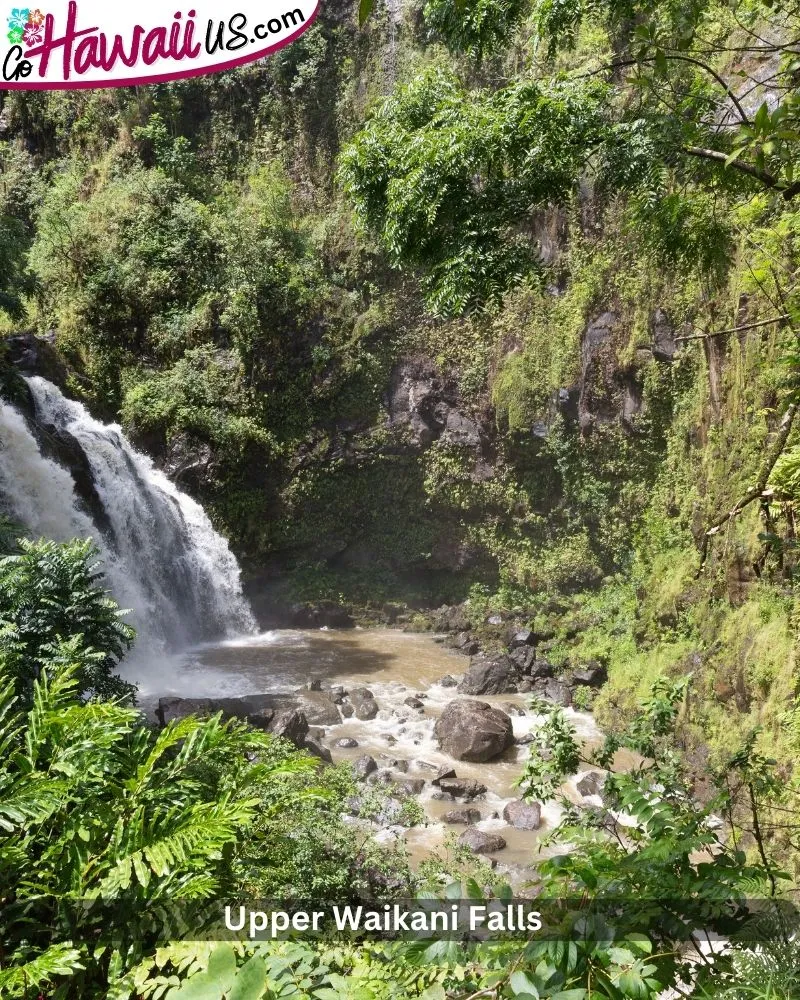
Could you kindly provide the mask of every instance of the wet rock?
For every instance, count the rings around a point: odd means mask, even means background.
[[[483,819],[481,813],[478,809],[472,808],[464,808],[448,811],[442,818],[444,823],[471,826]]]
[[[556,679],[549,679],[544,688],[544,694],[547,699],[562,707],[569,707],[572,703],[572,695],[569,686],[563,681]]]
[[[32,428],[43,454],[68,469],[72,476],[75,491],[82,505],[88,512],[99,529],[105,534],[112,535],[113,529],[104,504],[97,487],[91,462],[80,441],[65,428],[44,422],[38,417]]]
[[[477,654],[480,649],[480,644],[469,632],[465,631],[457,634],[449,644],[453,648],[464,654],[469,656]]]
[[[410,766],[408,760],[391,758],[386,755],[382,754],[382,757],[387,760],[387,765],[397,771],[403,773],[407,773]]]
[[[396,788],[407,795],[419,795],[424,790],[426,782],[420,778],[406,778],[394,781]]]
[[[16,334],[7,338],[5,342],[7,361],[26,376],[40,376],[53,383],[63,390],[67,387],[69,373],[62,357],[55,346],[55,332],[51,331],[46,337],[38,337],[30,333]]]
[[[541,824],[541,805],[537,803],[527,803],[521,800],[515,800],[505,806],[503,812],[503,819],[516,829],[531,831],[538,829]]]
[[[317,742],[321,742],[326,738],[327,730],[321,727],[310,727],[307,736]]]
[[[584,667],[573,672],[572,677],[572,684],[587,686],[594,688],[600,688],[606,683],[608,676],[606,667],[596,662],[592,662]]]
[[[379,708],[372,692],[365,688],[356,688],[350,691],[349,697],[350,701],[353,706],[356,718],[362,721],[369,721],[375,719],[379,713]]]
[[[509,643],[509,648],[513,650],[521,647],[532,646],[535,644],[535,638],[534,633],[530,630],[525,629],[517,632],[513,635]]]
[[[337,699],[343,699],[347,693],[345,687],[342,685],[336,684],[330,686],[329,693],[332,700],[337,701]]]
[[[518,693],[529,693],[534,689],[534,684],[532,680],[528,677],[524,677],[518,686]]]
[[[438,786],[441,780],[449,778],[456,778],[456,771],[452,768],[446,767],[438,768],[438,772],[436,776],[432,781],[433,786]]]
[[[454,778],[443,778],[439,780],[438,786],[441,791],[456,798],[473,799],[486,793],[487,787],[474,779]]]
[[[458,680],[451,675],[446,675],[439,680],[438,684],[442,687],[447,688],[453,688],[458,686]]]
[[[345,703],[340,706],[340,710],[341,714],[344,719],[352,718],[354,715],[354,709],[352,705],[348,703]]]
[[[516,692],[520,678],[518,669],[506,655],[496,659],[488,659],[477,657],[472,660],[458,688],[461,693],[472,695],[496,695]]]
[[[304,690],[295,694],[293,698],[297,703],[298,708],[304,712],[311,725],[327,726],[340,724],[342,718],[339,709],[325,692]]]
[[[302,747],[309,735],[309,724],[304,712],[290,709],[275,715],[268,725],[269,731],[275,735],[289,741],[298,747]]]
[[[306,739],[302,747],[310,754],[317,757],[325,763],[329,764],[333,763],[331,752],[320,744],[315,741],[310,739]]]
[[[576,786],[578,793],[583,796],[600,795],[604,786],[605,776],[600,772],[592,771],[584,774],[577,781]]]
[[[421,768],[434,771],[439,771],[438,765],[432,763],[421,759],[416,759],[416,765]]]
[[[364,755],[354,762],[353,769],[355,775],[357,779],[361,780],[365,779],[379,768],[374,758],[368,755]]]
[[[509,702],[504,704],[500,707],[511,716],[521,717],[525,717],[526,713],[525,709],[515,703]]]
[[[534,742],[535,737],[534,733],[530,732],[516,738],[515,742],[519,746],[524,746],[529,745]]]
[[[476,762],[486,762],[499,756],[514,743],[513,729],[510,718],[501,710],[493,708],[487,703],[464,699],[450,702],[436,723],[434,732],[442,750],[454,759]]]
[[[461,834],[458,841],[459,845],[467,847],[477,854],[486,854],[498,852],[506,847],[506,841],[502,836],[482,831],[475,826],[471,826]]]
[[[310,680],[307,686],[308,690],[314,692],[318,692],[322,691],[322,681],[319,679]]]
[[[357,740],[350,738],[341,738],[335,742],[334,747],[342,749],[354,749],[359,747],[359,744]]]
[[[273,719],[277,710],[291,706],[281,704],[280,699],[272,695],[257,695],[244,698],[223,698],[219,699],[203,698],[185,699],[176,697],[160,698],[155,714],[161,725],[165,726],[171,721],[185,718],[189,716],[208,716],[221,713],[224,719],[234,718],[250,722],[258,728],[266,730]]]
[[[415,697],[410,697],[404,700],[404,705],[415,710],[424,710],[425,707],[422,701]]]
[[[521,646],[509,652],[509,660],[513,663],[520,673],[525,674],[529,673],[535,661],[536,653],[534,648],[530,646]]]

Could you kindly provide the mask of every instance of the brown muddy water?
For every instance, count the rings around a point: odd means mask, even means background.
[[[414,863],[443,847],[448,834],[458,835],[466,828],[444,824],[440,818],[459,804],[433,798],[436,790],[429,781],[439,766],[452,765],[459,778],[475,778],[489,789],[484,797],[469,804],[481,810],[480,830],[499,833],[508,843],[505,849],[492,856],[500,868],[519,875],[546,852],[539,840],[558,823],[561,811],[557,804],[544,804],[540,831],[517,831],[502,820],[503,806],[520,795],[515,787],[528,753],[528,746],[512,747],[504,756],[489,763],[476,764],[456,761],[440,751],[432,733],[436,720],[451,699],[467,697],[437,683],[447,674],[457,677],[466,669],[468,659],[445,648],[434,637],[385,629],[355,630],[276,631],[200,647],[176,659],[160,676],[139,677],[142,705],[151,707],[158,696],[207,697],[233,697],[264,693],[296,691],[314,681],[351,687],[364,686],[372,690],[381,712],[372,722],[349,719],[325,729],[324,745],[330,749],[335,761],[352,760],[369,753],[382,767],[397,759],[409,761],[407,777],[426,779],[425,787],[419,798],[428,822],[411,830],[394,827],[376,833],[378,841],[403,837]],[[535,730],[542,718],[529,709],[530,695],[483,696],[478,699],[503,709],[511,716],[517,738]],[[603,738],[591,714],[565,710],[581,738],[590,746]],[[598,797],[582,798],[575,787],[580,774],[561,790],[572,801],[600,805]],[[359,742],[358,749],[338,749],[333,744],[346,736]],[[424,701],[424,710],[412,710],[403,703],[412,694]]]

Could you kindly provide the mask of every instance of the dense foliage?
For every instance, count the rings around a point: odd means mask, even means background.
[[[85,696],[129,697],[134,690],[113,672],[133,641],[133,631],[122,619],[123,613],[101,587],[102,575],[94,561],[95,550],[91,541],[75,541],[65,545],[45,541],[33,542],[22,539],[20,553],[0,557],[0,651],[5,669],[16,679],[16,692],[24,700],[31,700],[33,687],[46,665],[56,662],[71,663],[77,666],[75,681]]]
[[[533,247],[523,222],[534,207],[565,198],[572,189],[578,167],[599,141],[603,131],[598,88],[526,82],[496,92],[465,92],[454,78],[438,72],[418,77],[385,103],[341,158],[341,178],[364,224],[378,228],[392,262],[422,266],[428,271],[424,284],[428,306],[435,313],[456,314],[494,300],[533,268]]]
[[[565,809],[553,857],[537,868],[539,893],[689,901],[676,927],[634,908],[590,941],[565,925],[562,940],[478,947],[285,943],[250,947],[179,941],[158,949],[149,903],[180,893],[193,908],[214,892],[312,897],[406,893],[419,887],[401,851],[382,850],[360,826],[341,819],[355,788],[348,768],[317,769],[286,745],[220,719],[186,721],[156,734],[122,701],[132,694],[114,674],[132,636],[96,575],[87,543],[28,542],[0,562],[0,662],[2,669],[0,872],[13,919],[2,926],[0,989],[10,996],[245,997],[651,1000],[669,990],[731,1000],[794,1000],[799,990],[797,941],[781,927],[718,961],[686,947],[686,924],[714,926],[752,894],[775,899],[799,879],[796,762],[800,747],[797,653],[798,354],[800,231],[798,6],[759,0],[432,0],[388,12],[326,2],[316,27],[272,59],[229,74],[129,91],[0,95],[0,332],[53,332],[69,391],[124,428],[211,510],[270,606],[324,598],[359,605],[365,619],[470,597],[462,612],[483,643],[504,644],[502,619],[532,628],[556,673],[591,662],[608,668],[608,684],[575,696],[613,734],[599,752],[581,746],[565,713],[548,714],[520,782],[529,797],[550,801],[576,773],[626,759],[627,771],[607,778],[596,810]],[[502,892],[488,873],[463,858],[431,861],[418,878],[454,896]],[[79,894],[120,900],[123,910],[91,909],[81,925],[61,903]]]

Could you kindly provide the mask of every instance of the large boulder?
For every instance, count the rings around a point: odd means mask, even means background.
[[[310,725],[323,726],[337,725],[343,720],[338,708],[327,693],[315,691],[303,690],[291,696],[291,700],[297,703],[297,707],[306,715]]]
[[[398,777],[394,782],[394,786],[398,792],[408,795],[417,795],[421,794],[425,787],[426,781],[421,778],[416,778]]]
[[[160,698],[155,714],[161,725],[165,726],[172,721],[178,720],[191,716],[205,717],[221,713],[225,719],[233,718],[247,721],[258,728],[268,729],[278,710],[280,706],[277,697],[270,695],[255,695],[241,698],[190,698],[168,697]]]
[[[513,650],[521,647],[532,646],[535,644],[535,635],[530,629],[523,629],[513,634],[510,639],[509,644],[509,648]]]
[[[372,692],[365,688],[356,688],[349,692],[350,703],[352,704],[356,718],[362,721],[369,721],[375,718],[378,714],[379,708]]]
[[[497,852],[506,847],[506,841],[502,836],[485,832],[474,826],[470,826],[459,837],[459,845],[467,847],[477,854],[488,854]]]
[[[273,734],[289,741],[298,747],[302,747],[309,736],[309,723],[304,713],[296,709],[288,709],[275,715],[269,724],[269,731]]]
[[[459,686],[459,692],[471,695],[496,695],[510,693],[516,693],[520,677],[519,669],[506,655],[495,659],[477,657],[472,660]]]
[[[326,764],[333,764],[333,759],[330,750],[311,738],[304,740],[303,747],[309,754],[318,758]]]
[[[488,703],[464,699],[450,702],[436,723],[434,733],[440,744],[441,749],[454,759],[475,762],[486,762],[497,757],[514,744],[514,737],[511,719],[501,710],[493,708]]]
[[[514,800],[506,805],[503,811],[503,819],[511,826],[517,829],[530,831],[539,829],[541,822],[541,806],[537,803],[527,803],[521,800]]]

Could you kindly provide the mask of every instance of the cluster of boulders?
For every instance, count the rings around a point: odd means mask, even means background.
[[[498,695],[512,693],[533,693],[564,707],[572,705],[575,690],[581,686],[596,689],[602,686],[608,678],[605,667],[596,662],[591,662],[585,666],[557,676],[555,668],[546,660],[537,658],[535,647],[526,641],[532,639],[533,633],[526,631],[515,635],[514,644],[508,653],[492,657],[481,654],[472,657],[468,668],[458,686],[460,693],[472,695]]]
[[[224,718],[240,718],[257,728],[275,733],[298,745],[302,744],[309,727],[338,725],[345,719],[354,717],[363,721],[373,720],[378,714],[379,707],[372,692],[361,686],[347,691],[342,685],[332,685],[324,690],[321,681],[313,681],[305,688],[289,694],[270,694],[231,698],[189,698],[169,697],[160,699],[156,715],[162,726],[173,720],[192,715],[208,715],[221,712]]]
[[[501,615],[489,615],[485,624],[495,640],[491,645],[505,647],[503,652],[485,652],[478,636],[472,629],[462,607],[455,606],[438,609],[433,618],[434,627],[448,633],[447,645],[454,650],[470,657],[470,663],[461,680],[448,674],[438,682],[445,687],[456,687],[460,693],[473,696],[492,696],[515,693],[531,693],[563,707],[571,707],[577,688],[598,689],[607,681],[607,671],[604,665],[595,660],[560,672],[547,660],[547,654],[552,647],[553,633],[518,627],[505,623]]]
[[[334,726],[351,717],[367,721],[375,718],[380,710],[372,692],[365,687],[346,688],[316,681],[291,694],[270,694],[236,698],[160,698],[156,714],[162,726],[190,715],[222,714],[223,718],[237,718],[287,740],[330,764],[333,756],[323,744],[326,726]],[[459,777],[451,766],[441,768],[422,760],[416,762],[416,771],[430,769],[429,778],[409,776],[410,762],[392,756],[390,745],[388,753],[359,756],[352,765],[355,776],[361,783],[385,785],[389,794],[381,800],[380,814],[370,817],[382,828],[400,823],[405,797],[420,795],[430,784],[432,798],[455,804],[442,818],[445,823],[466,827],[458,842],[479,854],[492,854],[507,846],[504,837],[478,828],[483,819],[501,820],[497,812],[485,816],[476,804],[486,795],[487,787],[474,778]],[[442,751],[458,762],[483,763],[497,759],[524,739],[515,740],[511,715],[519,713],[519,707],[509,703],[507,711],[471,697],[451,700],[435,723],[434,733]],[[508,664],[519,665],[523,658],[515,652],[534,649],[522,640],[502,658],[475,657],[458,690],[472,695],[474,688],[498,694],[514,690],[510,684],[520,684],[519,677],[531,678],[531,672],[520,674]],[[503,807],[502,818],[512,828],[533,832],[541,826],[541,805],[516,799]],[[600,772],[587,772],[577,782],[578,793],[586,797],[601,794],[604,777]],[[412,711],[425,712],[425,694],[408,696],[404,704]],[[366,799],[359,793],[347,805],[352,816],[361,816]],[[338,750],[357,750],[360,744],[352,737],[340,737],[333,745]],[[598,680],[588,669],[579,682],[592,685]],[[534,655],[529,664],[534,668],[538,662]],[[556,680],[551,676],[534,679]]]

